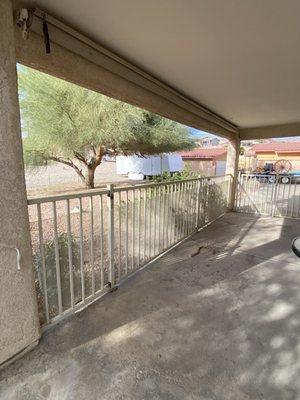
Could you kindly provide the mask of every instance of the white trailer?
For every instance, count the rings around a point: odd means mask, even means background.
[[[163,154],[155,156],[146,156],[144,157],[135,155],[129,156],[116,156],[116,170],[117,174],[126,175],[131,179],[137,180],[141,180],[148,176],[153,176],[162,174],[164,172],[179,172],[183,170],[183,164],[182,157],[177,154]]]

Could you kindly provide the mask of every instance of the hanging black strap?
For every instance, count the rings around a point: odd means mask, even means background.
[[[44,41],[45,45],[46,53],[49,54],[51,50],[50,47],[50,40],[49,36],[48,27],[46,20],[43,20],[43,27]]]

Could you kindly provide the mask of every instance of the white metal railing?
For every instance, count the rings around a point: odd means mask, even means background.
[[[238,211],[248,213],[254,213],[273,216],[300,218],[300,179],[292,175],[282,174],[275,175],[265,174],[240,174],[238,178],[238,182],[235,200],[235,210]]]
[[[58,320],[97,299],[123,279],[171,247],[221,215],[226,211],[231,191],[231,175],[220,177],[203,178],[169,182],[141,184],[133,186],[115,187],[110,184],[106,190],[93,190],[77,193],[28,199],[33,252],[36,274],[36,284],[41,324],[46,326]]]

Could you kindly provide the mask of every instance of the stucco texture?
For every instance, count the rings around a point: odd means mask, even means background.
[[[39,336],[39,325],[37,315],[37,309],[33,278],[33,265],[32,260],[26,195],[25,186],[19,111],[17,89],[12,10],[10,0],[1,0],[0,5],[0,169],[1,173],[0,182],[0,266],[0,364],[36,341]],[[2,244],[18,247],[21,254],[21,269],[17,270],[16,251],[6,247]]]

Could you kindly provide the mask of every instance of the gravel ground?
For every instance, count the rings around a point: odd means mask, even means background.
[[[40,167],[35,170],[26,170],[25,175],[26,184],[28,196],[38,196],[50,194],[62,193],[68,191],[81,190],[85,189],[76,173],[70,167],[58,164],[54,164],[46,167]],[[95,178],[95,182],[96,186],[104,186],[109,183],[114,183],[119,184],[132,182],[126,177],[116,174],[116,166],[115,162],[109,162],[105,161],[96,169]]]

